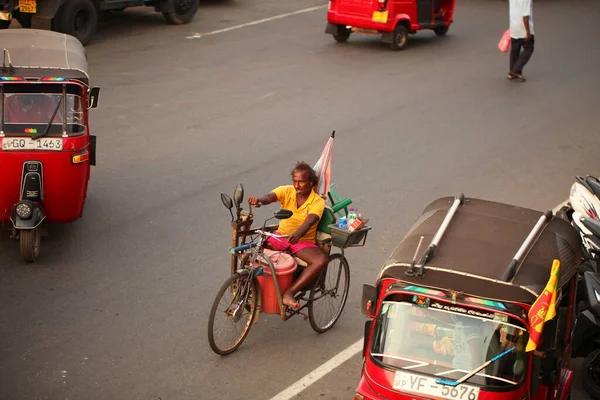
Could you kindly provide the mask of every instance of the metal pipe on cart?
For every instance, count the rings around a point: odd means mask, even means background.
[[[461,193],[459,196],[455,197],[454,201],[438,230],[434,236],[430,244],[424,253],[419,264],[420,269],[417,275],[422,276],[424,272],[424,267],[426,263],[430,261],[433,257],[436,249],[441,239],[454,216],[459,206],[464,204],[465,199],[464,194]]]
[[[528,253],[532,244],[537,238],[543,229],[545,224],[547,224],[553,216],[552,210],[547,210],[539,219],[524,241],[511,261],[505,271],[503,279],[506,283],[512,280],[516,274],[518,265],[527,251]]]

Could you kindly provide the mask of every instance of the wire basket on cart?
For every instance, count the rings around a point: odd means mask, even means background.
[[[333,245],[341,248],[356,247],[364,246],[365,244],[368,232],[372,228],[369,226],[363,226],[362,228],[352,231],[341,229],[335,225],[329,225],[331,233]]]

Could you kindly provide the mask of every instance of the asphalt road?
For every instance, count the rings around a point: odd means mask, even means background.
[[[51,226],[38,263],[29,266],[19,260],[18,246],[4,235],[0,238],[0,399],[220,399],[269,399],[361,338],[364,320],[358,311],[362,283],[373,281],[381,265],[422,209],[436,197],[461,194],[545,210],[565,200],[574,176],[600,172],[598,125],[600,50],[593,42],[600,34],[600,6],[594,0],[541,0],[535,3],[536,52],[526,69],[527,83],[506,81],[508,58],[495,47],[507,24],[507,2],[492,0],[459,0],[453,25],[444,39],[426,31],[410,37],[407,51],[392,52],[374,36],[353,36],[342,46],[325,34],[325,8],[196,39],[188,37],[323,4],[319,1],[301,0],[284,2],[239,0],[203,4],[196,20],[188,26],[166,26],[161,16],[142,9],[106,17],[88,51],[93,83],[102,87],[99,109],[92,111],[92,130],[98,137],[98,165],[93,169],[84,218],[70,225]],[[350,249],[351,289],[345,311],[333,330],[319,336],[300,317],[283,323],[274,316],[263,316],[238,351],[224,359],[210,352],[206,334],[207,316],[216,291],[228,275],[229,215],[219,200],[220,191],[230,193],[242,181],[248,194],[260,194],[289,181],[289,171],[297,159],[315,163],[332,129],[337,130],[332,171],[336,191],[351,198],[373,227],[365,248]],[[358,354],[300,393],[296,399],[351,399],[358,381],[361,361]],[[573,399],[587,399],[577,382]],[[258,221],[269,215],[273,208],[258,210]]]

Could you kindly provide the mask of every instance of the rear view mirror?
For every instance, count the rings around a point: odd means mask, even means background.
[[[361,303],[361,313],[366,316],[373,318],[375,317],[376,304],[377,298],[377,290],[375,286],[368,284],[364,284],[363,287]]]
[[[226,194],[225,193],[221,193],[221,199],[225,207],[230,210],[232,209],[233,205],[232,199]]]
[[[100,88],[98,87],[92,87],[88,92],[88,109],[93,108],[97,108],[99,103],[99,96]]]
[[[234,202],[237,208],[239,208],[242,203],[244,196],[244,190],[243,185],[240,183],[236,186],[233,197],[234,198]]]
[[[290,218],[293,214],[294,213],[290,210],[285,209],[281,209],[274,213],[275,218],[281,220]]]

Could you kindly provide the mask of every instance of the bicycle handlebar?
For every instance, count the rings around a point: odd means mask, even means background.
[[[249,243],[234,247],[230,249],[230,254],[235,254],[242,251],[247,250],[258,245],[258,243],[252,242],[254,243]],[[256,230],[255,232],[261,235],[268,237],[272,237],[278,239],[282,239],[287,238],[291,235],[277,235],[266,231],[260,230]]]

